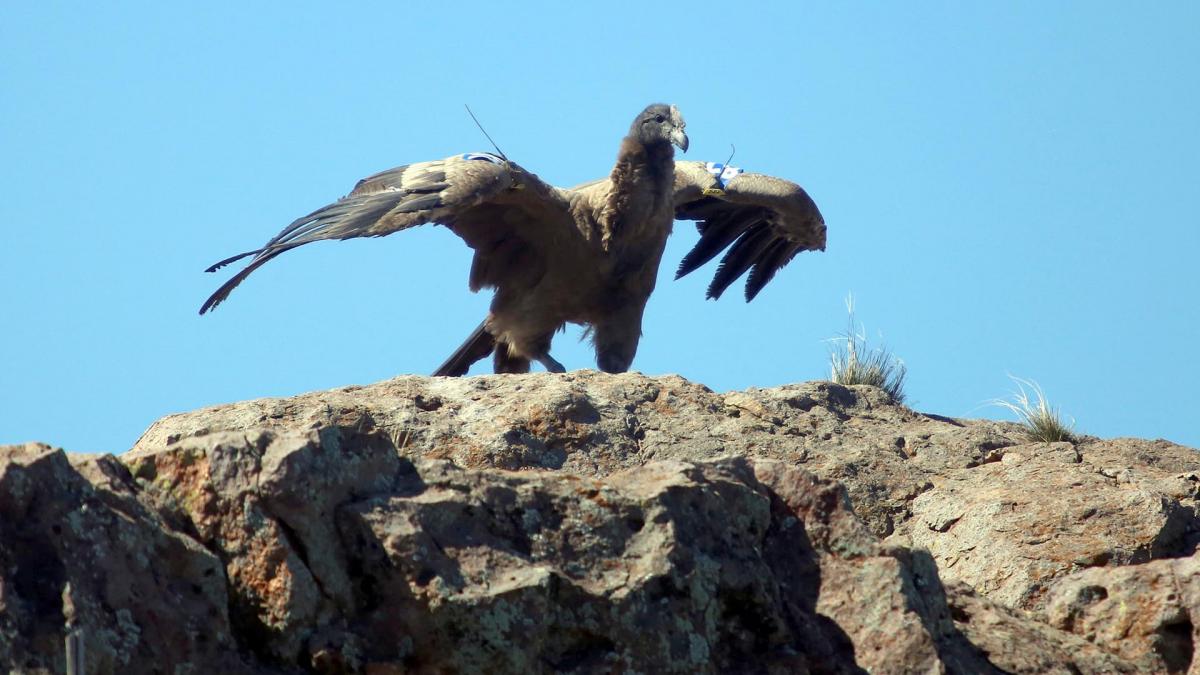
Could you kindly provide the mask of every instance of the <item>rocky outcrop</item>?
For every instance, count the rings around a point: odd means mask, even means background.
[[[193,537],[169,526],[141,496],[126,467],[110,456],[81,460],[74,467],[63,452],[38,443],[0,448],[0,665],[5,671],[65,673],[64,624],[85,629],[89,673],[153,672],[156,667],[172,662],[202,664],[207,672],[254,672],[240,656],[228,612],[229,591],[222,561]]]
[[[520,378],[401,378],[364,388],[354,387],[292,398],[252,401],[164,418],[151,427],[135,447],[134,455],[215,430],[338,428],[383,434],[410,456],[445,458],[467,468],[555,469],[586,476],[605,476],[658,459],[702,461],[726,455],[780,459],[846,485],[855,509],[874,534],[895,544],[931,550],[947,579],[964,581],[1001,604],[1037,610],[1046,585],[1071,572],[1093,566],[1129,564],[1190,553],[1200,535],[1196,519],[1200,466],[1194,450],[1160,441],[1082,439],[1076,444],[1026,443],[1017,425],[981,420],[958,420],[922,414],[894,404],[879,389],[818,382],[719,394],[677,377],[609,376],[577,371],[563,376],[536,375]]]
[[[1162,442],[1084,439],[1075,444],[1027,444],[1015,425],[929,416],[893,404],[878,389],[815,383],[720,394],[681,379],[579,372],[556,376],[396,379],[375,385],[229,405],[163,418],[122,457],[79,458],[39,445],[0,450],[0,662],[24,671],[60,672],[63,624],[81,626],[94,672],[763,672],[1186,672],[1192,662],[1194,595],[1189,588],[1200,466],[1192,450]],[[1124,609],[1136,600],[1145,610],[1132,616]]]

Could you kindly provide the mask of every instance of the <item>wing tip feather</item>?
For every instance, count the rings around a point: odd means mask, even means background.
[[[246,257],[257,254],[262,252],[263,248],[242,253],[224,259],[213,264],[204,270],[207,273],[213,273],[230,264]]]

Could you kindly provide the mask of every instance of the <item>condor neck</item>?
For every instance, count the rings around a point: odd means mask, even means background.
[[[658,142],[646,145],[628,136],[623,139],[611,177],[615,187],[632,187],[636,186],[651,187],[657,192],[673,184],[674,178],[674,152],[670,142]]]

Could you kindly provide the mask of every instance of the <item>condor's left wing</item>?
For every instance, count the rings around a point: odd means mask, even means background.
[[[700,240],[682,260],[676,274],[677,279],[693,271],[725,251],[706,294],[706,298],[717,299],[737,279],[749,270],[745,291],[747,303],[753,299],[778,271],[802,251],[825,250],[826,228],[824,220],[815,203],[799,185],[773,176],[746,172],[718,164],[693,161],[675,161],[675,218],[696,221]]]

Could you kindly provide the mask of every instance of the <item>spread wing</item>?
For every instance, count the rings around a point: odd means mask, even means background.
[[[750,270],[744,291],[747,302],[753,299],[778,271],[801,251],[825,250],[826,230],[824,220],[814,202],[799,185],[773,176],[751,173],[739,173],[722,183],[704,162],[676,161],[675,166],[675,218],[697,221],[700,240],[683,259],[676,274],[677,279],[693,271],[727,249],[707,290],[706,297],[716,300],[738,277]],[[716,172],[725,169],[716,164]]]
[[[361,180],[349,195],[292,222],[261,248],[222,260],[205,271],[211,272],[240,259],[253,256],[251,262],[210,296],[199,310],[202,315],[222,302],[250,273],[283,252],[314,241],[383,236],[425,223],[438,223],[449,227],[477,252],[469,281],[473,291],[484,286],[497,284],[497,268],[512,269],[512,265],[489,265],[489,261],[504,256],[521,256],[520,265],[525,274],[540,274],[547,263],[546,249],[573,230],[568,203],[561,192],[515,164],[487,153],[454,155],[442,160],[412,164],[391,169]]]

